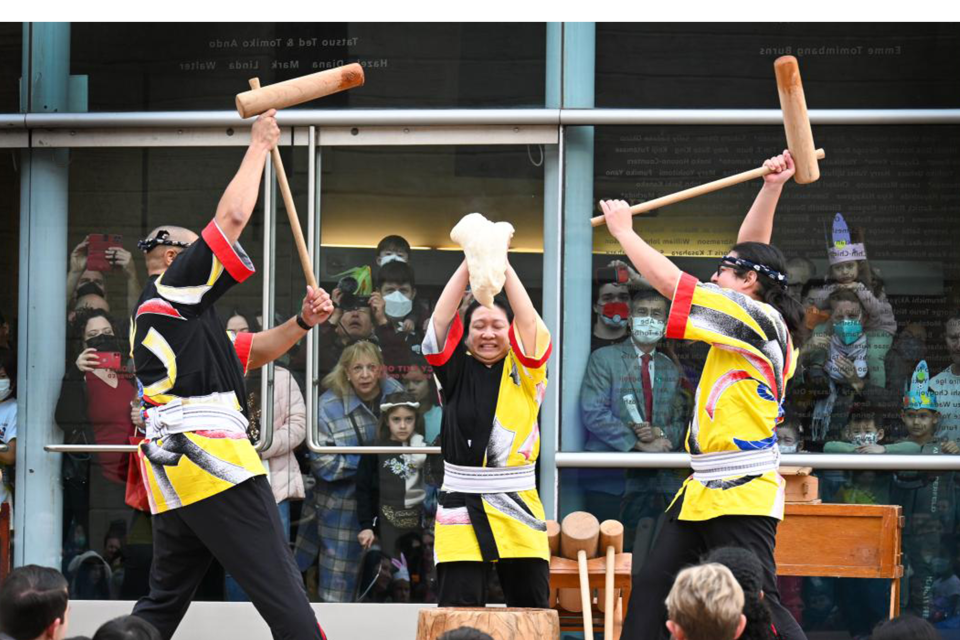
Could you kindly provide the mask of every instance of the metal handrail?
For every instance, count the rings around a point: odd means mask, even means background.
[[[960,455],[884,454],[782,454],[780,461],[781,466],[807,467],[825,470],[875,470],[896,471],[901,470],[960,471]],[[635,468],[658,469],[672,468],[681,469],[690,467],[690,455],[685,453],[595,452],[558,452],[555,457],[557,468],[607,468],[614,469]]]
[[[341,454],[345,455],[354,454],[416,454],[437,455],[441,453],[441,448],[426,446],[417,447],[395,446],[317,446],[316,452],[326,454]],[[138,445],[83,445],[51,444],[43,446],[45,451],[53,453],[135,453],[138,449]]]

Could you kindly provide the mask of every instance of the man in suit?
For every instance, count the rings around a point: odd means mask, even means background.
[[[581,418],[587,433],[585,449],[589,451],[634,451],[652,453],[679,450],[687,421],[687,400],[681,392],[681,371],[671,358],[659,348],[665,332],[665,325],[669,312],[667,300],[653,289],[642,289],[633,296],[629,321],[630,339],[595,351],[590,355],[581,392]],[[590,509],[599,519],[612,518],[622,519],[628,530],[633,529],[640,518],[658,509],[663,512],[662,495],[669,487],[660,487],[674,475],[668,471],[662,475],[654,470],[635,470],[626,475],[623,471],[591,470],[580,474]]]

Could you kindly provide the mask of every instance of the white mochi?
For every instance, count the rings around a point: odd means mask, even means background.
[[[470,213],[462,218],[450,233],[451,239],[463,248],[469,272],[471,289],[474,297],[485,307],[492,308],[494,296],[502,290],[506,278],[507,256],[510,241],[514,233],[514,227],[508,222],[492,222],[479,213]]]

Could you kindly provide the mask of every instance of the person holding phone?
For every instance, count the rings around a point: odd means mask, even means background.
[[[95,294],[107,300],[106,274],[121,272],[125,280],[125,296],[128,309],[132,310],[140,294],[141,289],[135,263],[130,252],[123,248],[123,238],[118,234],[88,234],[71,252],[66,285],[67,305],[72,309],[76,301],[86,295]]]

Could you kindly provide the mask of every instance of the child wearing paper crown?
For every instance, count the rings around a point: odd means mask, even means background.
[[[941,619],[947,615],[950,608],[938,603],[936,583],[951,559],[950,549],[943,543],[944,535],[951,536],[957,527],[956,504],[956,475],[952,472],[899,471],[894,473],[891,494],[892,504],[901,504],[905,518],[904,539],[904,550],[910,574],[911,598],[908,608],[930,619]],[[954,442],[938,438],[937,431],[941,417],[936,394],[929,388],[930,380],[929,368],[925,361],[921,361],[915,370],[908,390],[903,399],[903,410],[901,416],[908,434],[907,440],[920,447],[923,454],[960,454],[960,447]]]
[[[818,309],[825,310],[828,296],[838,289],[848,289],[854,292],[860,300],[864,311],[862,329],[867,337],[867,359],[871,384],[880,387],[885,387],[884,359],[891,346],[897,327],[892,308],[888,301],[881,282],[868,263],[864,242],[852,242],[851,233],[841,213],[837,213],[833,221],[831,237],[827,250],[830,266],[825,286],[810,293],[810,299]],[[827,329],[818,327],[818,332]]]

